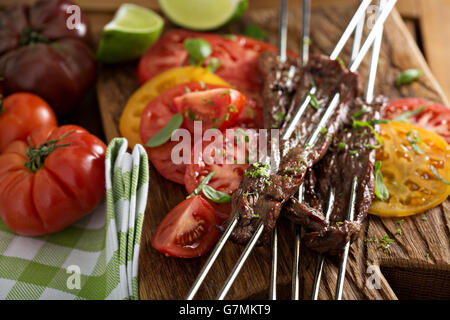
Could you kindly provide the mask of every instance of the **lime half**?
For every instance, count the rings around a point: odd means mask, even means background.
[[[248,0],[163,0],[159,0],[159,3],[162,10],[171,21],[176,24],[189,29],[198,30],[211,30],[222,26],[229,22],[240,18],[248,6]]]
[[[123,4],[116,13],[112,21],[107,24],[104,28],[102,36],[97,53],[98,60],[107,63],[113,63],[135,59],[141,56],[159,37],[162,31],[164,24],[164,20],[152,10],[132,4]]]

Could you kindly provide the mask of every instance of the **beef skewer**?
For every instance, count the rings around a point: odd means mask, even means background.
[[[288,21],[287,12],[287,5],[286,0],[281,0],[280,22],[279,33],[279,58],[282,63],[286,62],[287,38]],[[277,228],[275,227],[273,231],[272,240],[272,260],[270,281],[269,292],[269,299],[276,300],[276,290],[277,274],[278,252],[278,237]],[[271,127],[265,127],[268,129]]]
[[[226,229],[219,240],[197,278],[188,294],[187,299],[192,299],[195,295],[211,267],[217,257],[239,221],[239,217],[237,214],[230,220]],[[264,228],[264,224],[261,222],[256,231],[244,250],[240,259],[234,270],[227,281],[218,298],[223,298],[226,294],[237,274],[236,270],[238,271],[248,256],[251,250],[256,243]],[[373,31],[371,32],[357,57],[353,66],[356,69],[359,65],[361,61],[374,39]],[[375,30],[378,26],[383,24],[388,14],[391,10],[393,5],[391,7],[386,9],[385,16],[381,15],[375,24]],[[349,34],[353,32],[355,25],[351,28],[347,27],[347,28],[338,44],[341,43],[341,41],[344,37],[344,43],[348,40]],[[359,16],[355,17],[357,22],[361,16],[361,14],[367,6],[362,11],[358,9]],[[351,21],[355,20],[354,16]],[[340,44],[341,48],[344,45]],[[318,132],[316,136],[317,139]],[[319,129],[315,131],[321,130]]]
[[[380,29],[376,38],[373,45],[370,68],[366,90],[365,99],[367,103],[372,103],[374,87],[375,83],[376,71],[378,64],[379,55],[381,46],[383,31],[383,24],[378,28]],[[346,268],[350,243],[348,240],[344,249],[344,253],[342,254],[340,263],[339,267],[337,283],[335,293],[335,300],[341,300],[342,298],[343,286],[346,272]],[[353,221],[354,217],[356,187],[357,181],[354,177],[352,185],[349,210],[347,218],[349,221]],[[381,10],[385,7],[386,3],[385,0],[379,0],[379,8],[378,6],[379,15],[381,15]]]
[[[382,27],[373,45],[368,77],[365,94],[365,100],[367,104],[371,103],[373,100],[373,94],[377,67],[382,38],[383,30]],[[344,279],[348,254],[348,248],[351,242],[347,242],[341,259],[335,295],[335,299],[341,299]],[[324,260],[324,257],[321,253],[318,258],[312,292],[312,299],[317,301]],[[355,175],[352,183],[350,199],[349,212],[347,218],[350,222],[353,220],[356,189],[356,184]],[[334,202],[335,196],[335,192],[334,188],[329,189],[328,205],[325,220],[328,224]],[[386,3],[386,0],[379,0],[379,13]],[[372,150],[372,157],[375,150]],[[373,165],[373,162],[368,161]]]
[[[302,232],[302,227],[296,227],[295,230],[294,251],[292,273],[292,292],[291,296],[293,300],[299,300],[299,278],[300,248]],[[303,43],[302,56],[303,64],[305,65],[309,56],[309,7],[310,5],[309,0],[304,0],[304,7],[303,11],[304,15],[303,22],[304,24],[303,29],[308,31],[303,33]],[[355,29],[350,61],[354,60],[359,51],[364,27],[365,17],[365,10]],[[328,207],[325,219],[325,222],[328,222],[331,211],[331,207],[333,203],[334,195],[330,191],[330,198],[328,202]],[[320,278],[323,266],[323,256],[320,255],[316,270],[316,277]],[[304,202],[304,185],[302,184],[299,188],[298,199],[300,202]],[[313,288],[313,296],[318,294],[318,288],[316,284]],[[360,5],[364,2],[361,0]]]

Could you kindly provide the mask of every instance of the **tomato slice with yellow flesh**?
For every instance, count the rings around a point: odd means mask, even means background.
[[[382,201],[375,197],[369,212],[375,215],[383,217],[398,217],[411,215],[423,212],[438,205],[447,199],[450,193],[450,186],[444,182],[450,180],[450,147],[441,136],[425,129],[406,123],[392,121],[388,124],[382,124],[380,135],[384,142],[383,146],[376,150],[376,160],[382,162],[381,170],[384,183],[389,192],[389,199]],[[433,172],[432,166],[438,175]]]

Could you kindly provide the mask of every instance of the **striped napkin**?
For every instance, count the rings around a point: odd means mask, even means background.
[[[137,282],[139,246],[148,190],[148,161],[146,152],[142,146],[136,145],[131,155],[127,151],[127,139],[117,138],[111,141],[106,154],[106,187],[107,191],[106,202],[98,206],[95,211],[59,233],[38,237],[27,237],[16,235],[0,220],[0,299],[139,299]]]

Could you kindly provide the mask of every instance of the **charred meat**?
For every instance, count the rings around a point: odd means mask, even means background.
[[[287,120],[304,99],[312,84],[318,88],[314,97],[315,105],[310,105],[301,119],[293,138],[288,141],[281,141],[281,160],[279,164],[267,163],[256,163],[250,166],[247,170],[238,189],[234,192],[232,200],[232,216],[239,214],[239,223],[230,237],[235,243],[246,244],[262,220],[264,224],[264,230],[258,244],[266,243],[270,240],[273,229],[283,206],[288,199],[295,194],[303,181],[308,170],[324,156],[335,135],[339,132],[349,115],[349,107],[358,93],[358,76],[345,69],[336,61],[331,60],[327,57],[318,55],[311,57],[308,63],[301,71],[297,88],[287,111]],[[335,93],[340,93],[340,102],[335,112],[326,126],[321,131],[321,135],[318,142],[313,146],[304,145],[310,133],[314,130],[325,111],[327,103]],[[264,100],[269,101],[267,105],[273,104],[274,98],[265,91]],[[272,90],[277,90],[277,86],[273,86]],[[270,80],[267,76],[265,80]]]
[[[311,174],[314,178],[305,180],[306,194],[304,203],[300,203],[296,198],[292,197],[287,202],[283,209],[283,215],[295,223],[302,225],[306,231],[302,242],[308,247],[318,252],[332,255],[339,254],[346,243],[358,234],[361,228],[361,223],[366,217],[374,196],[374,176],[375,150],[382,142],[377,139],[376,133],[378,129],[376,122],[379,118],[380,110],[386,103],[385,99],[380,97],[371,105],[365,104],[359,99],[353,104],[352,117],[348,118],[344,127],[336,137],[329,149],[327,154],[314,168]],[[352,180],[355,175],[358,180],[355,208],[355,221],[346,221],[349,205]],[[334,188],[335,199],[328,224],[324,219],[330,188]]]

